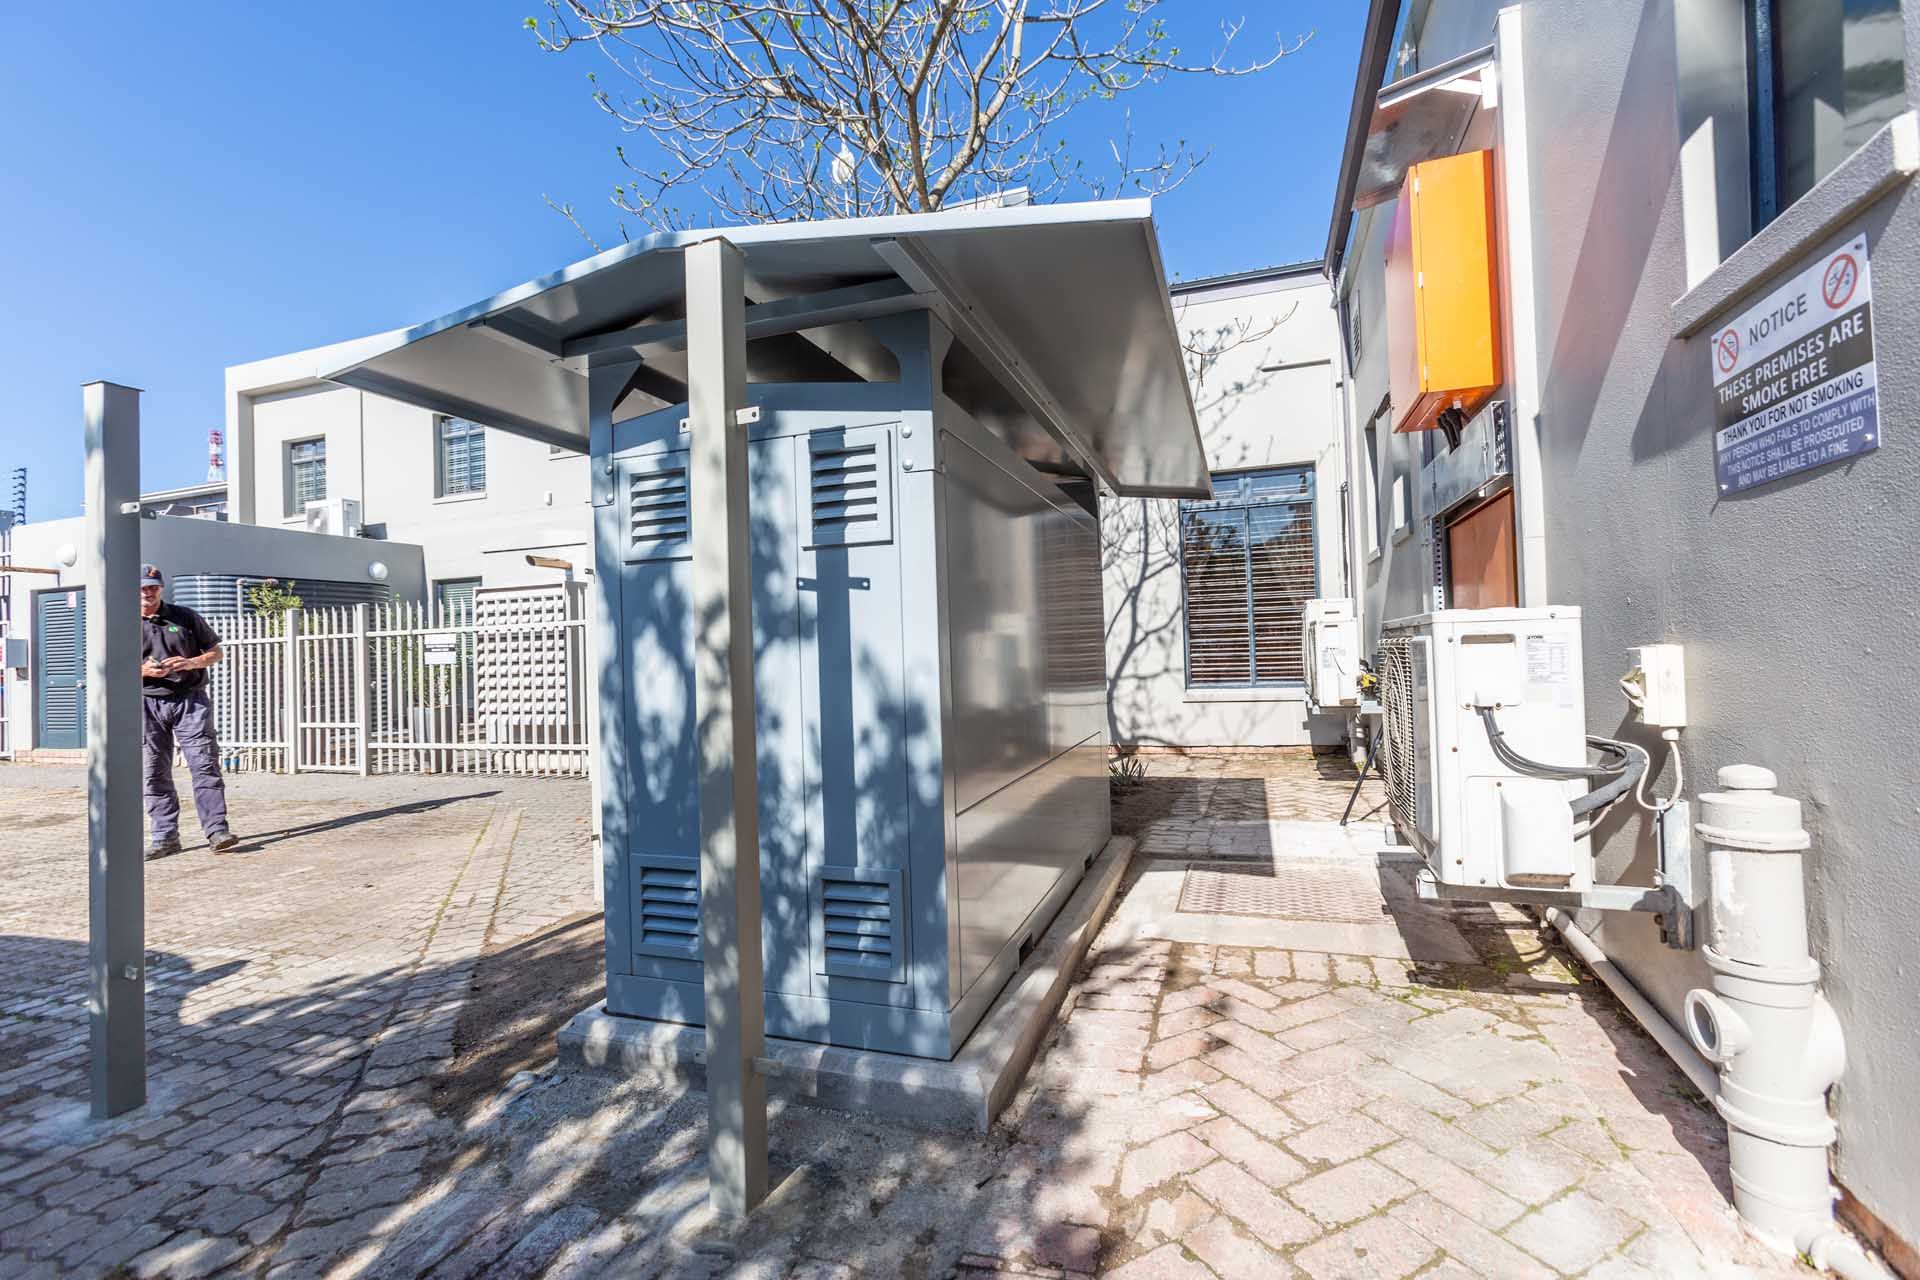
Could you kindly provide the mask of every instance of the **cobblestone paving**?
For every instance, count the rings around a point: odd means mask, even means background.
[[[71,789],[24,787],[0,773],[0,1195],[0,1274],[332,1276],[804,1276],[809,1277],[1730,1276],[1791,1274],[1793,1268],[1745,1239],[1726,1207],[1723,1130],[1648,1040],[1515,914],[1475,908],[1454,919],[1481,962],[1451,965],[1286,948],[1288,921],[1271,921],[1270,946],[1231,946],[1160,939],[1123,908],[1108,922],[1032,1076],[991,1135],[944,1133],[797,1106],[775,1107],[770,1132],[779,1187],[746,1231],[727,1237],[704,1222],[704,1098],[645,1081],[531,1072],[469,1109],[436,1110],[433,1087],[451,1060],[453,1025],[484,945],[494,965],[555,922],[588,908],[584,785],[242,778],[235,786],[235,819],[253,830],[297,829],[224,859],[196,850],[149,868],[153,1105],[107,1126],[85,1118],[84,820]]]

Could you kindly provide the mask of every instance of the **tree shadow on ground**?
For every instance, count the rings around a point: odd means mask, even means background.
[[[222,983],[250,984],[247,959],[206,966],[159,953],[150,958],[149,1105],[108,1123],[87,1119],[86,1004],[78,995],[55,1002],[7,1045],[65,1067],[55,1083],[25,1083],[0,1098],[0,1224],[0,1272],[48,1264],[82,1274],[109,1274],[144,1257],[157,1274],[261,1274],[289,1263],[297,1275],[540,1274],[558,1261],[588,1271],[669,1263],[722,1274],[751,1256],[883,1259],[874,1274],[905,1274],[923,1256],[934,1275],[952,1270],[984,1220],[1039,1242],[1079,1228],[1029,1208],[1041,1180],[1079,1181],[1087,1158],[1067,1153],[1083,1109],[1069,1093],[1047,1094],[1042,1140],[1027,1143],[1008,1121],[989,1134],[954,1132],[776,1102],[771,1110],[771,1160],[788,1178],[743,1234],[706,1229],[705,1095],[653,1081],[552,1070],[554,1028],[596,996],[605,955],[597,916],[580,916],[464,964],[402,967],[319,981],[294,995],[219,1004]],[[0,956],[36,956],[32,971],[49,990],[83,991],[86,947],[70,939],[0,938]],[[409,1063],[406,1018],[430,1012],[459,998],[452,1061]],[[74,1171],[99,1171],[101,1196],[70,1194]]]

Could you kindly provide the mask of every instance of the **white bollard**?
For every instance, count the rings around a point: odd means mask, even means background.
[[[1698,832],[1709,859],[1709,918],[1703,955],[1713,974],[1710,989],[1693,989],[1686,998],[1686,1029],[1696,1048],[1720,1070],[1720,1090],[1714,1103],[1729,1127],[1730,1162],[1736,1209],[1754,1233],[1788,1252],[1806,1251],[1814,1242],[1833,1247],[1833,1201],[1827,1154],[1837,1130],[1827,1111],[1827,1091],[1845,1069],[1844,1041],[1838,1019],[1819,990],[1820,966],[1808,952],[1803,865],[1809,842],[1798,801],[1775,794],[1776,776],[1762,767],[1735,764],[1718,771],[1719,791],[1700,795]]]

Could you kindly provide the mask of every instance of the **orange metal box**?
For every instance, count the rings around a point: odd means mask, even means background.
[[[1395,430],[1405,432],[1432,429],[1443,410],[1457,407],[1468,418],[1487,402],[1502,382],[1492,152],[1484,150],[1429,161],[1410,168],[1402,186],[1387,244],[1385,282],[1391,393]]]

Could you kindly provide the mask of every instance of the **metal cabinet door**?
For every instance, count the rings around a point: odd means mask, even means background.
[[[908,881],[910,786],[940,789],[939,777],[913,779],[910,762],[918,745],[938,730],[940,708],[907,706],[901,614],[901,574],[935,572],[934,564],[903,566],[896,537],[894,425],[876,424],[814,430],[796,439],[795,459],[800,472],[800,632],[803,651],[809,820],[816,844],[810,895],[813,970],[816,992],[835,1002],[904,1005],[913,1001]]]
[[[84,588],[39,591],[34,596],[33,681],[35,704],[35,748],[82,750],[86,747],[86,648]]]
[[[620,631],[630,690],[621,722],[629,768],[605,784],[626,787],[634,974],[692,982],[700,981],[698,902],[699,825],[693,696],[690,538],[685,449],[618,459],[616,494],[629,505],[628,542],[623,552]],[[798,553],[792,440],[754,441],[749,450],[759,803],[766,989],[802,995],[810,991],[807,939],[807,840],[803,800],[798,619],[794,592]]]

